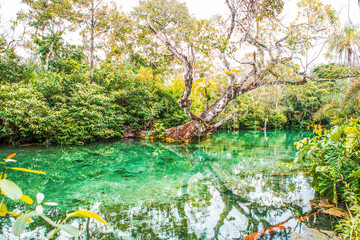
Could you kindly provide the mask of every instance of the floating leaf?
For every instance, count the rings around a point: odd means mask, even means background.
[[[7,208],[5,204],[2,204],[0,210],[0,217],[4,217],[8,212]]]
[[[81,234],[80,233],[79,229],[73,226],[69,225],[62,225],[58,227],[60,228],[60,229],[66,232],[74,237],[77,237]]]
[[[23,195],[21,190],[15,183],[11,181],[6,179],[2,179],[1,181],[0,179],[0,187],[2,192],[8,197],[13,200],[17,200],[21,198],[22,194]]]
[[[33,202],[33,200],[29,197],[26,195],[22,195],[20,198],[20,200],[28,204],[32,204]]]
[[[16,156],[16,153],[13,153],[9,155],[6,159],[11,159]]]
[[[82,210],[79,210],[73,213],[69,214],[67,218],[72,217],[87,217],[95,219],[100,222],[104,223],[105,225],[109,226],[109,224],[98,215],[95,213],[88,211],[84,209],[80,209]]]
[[[34,173],[46,175],[46,173],[41,171],[28,169],[23,168],[22,168],[11,167],[7,169],[10,169],[20,171]]]
[[[44,197],[45,197],[43,193],[37,193],[36,199],[38,204],[39,204],[43,201]]]

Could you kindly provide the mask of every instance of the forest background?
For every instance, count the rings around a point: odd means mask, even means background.
[[[235,68],[230,75],[224,67],[217,51],[222,41],[209,36],[223,34],[227,29],[228,15],[216,15],[203,20],[190,14],[186,4],[175,1],[140,1],[131,11],[123,12],[117,4],[104,1],[91,1],[69,0],[59,1],[23,0],[24,8],[11,23],[12,29],[3,32],[1,40],[0,79],[0,142],[15,144],[33,143],[54,144],[79,144],[105,138],[122,137],[125,129],[133,132],[141,130],[157,133],[188,122],[189,118],[180,107],[178,102],[185,88],[182,62],[163,44],[153,34],[144,15],[159,16],[159,6],[163,5],[176,12],[166,24],[177,26],[178,32],[172,33],[178,37],[193,41],[195,51],[199,53],[193,63],[194,79],[191,89],[192,113],[197,116],[208,109],[226,90],[229,84],[229,77],[233,73],[240,75],[247,70],[233,59],[229,61]],[[219,127],[223,129],[248,129],[252,130],[273,129],[305,129],[314,124],[329,125],[340,124],[359,114],[358,90],[359,86],[357,78],[347,78],[341,81],[311,81],[303,85],[264,85],[237,97],[216,117],[216,121],[232,116]],[[302,49],[301,56],[305,72],[314,79],[333,79],[358,76],[359,33],[349,14],[347,20],[340,20],[338,13],[333,12],[335,21],[326,26],[328,35],[322,35],[319,43]],[[319,1],[300,1],[303,6],[325,6]],[[277,10],[279,16],[288,17],[286,5]],[[252,54],[241,49],[241,62]],[[283,72],[295,80],[299,77],[290,76],[292,70],[283,68]],[[302,67],[294,61],[293,66]],[[76,41],[69,36],[78,36]],[[197,36],[186,36],[186,32]],[[318,9],[312,9],[314,14]]]

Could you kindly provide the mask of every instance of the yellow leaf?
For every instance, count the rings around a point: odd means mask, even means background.
[[[8,212],[7,208],[5,204],[2,204],[0,210],[0,217],[4,217]]]
[[[15,217],[19,217],[20,215],[20,214],[12,212],[7,212],[10,214]]]
[[[34,173],[46,175],[46,173],[41,171],[34,170],[22,168],[16,168],[10,167],[12,168],[7,168],[10,169],[20,171]]]
[[[215,86],[213,85],[208,86],[215,91],[217,90]]]
[[[232,71],[227,71],[225,72],[227,75],[231,75],[232,73]]]
[[[69,217],[66,218],[73,217],[87,217],[92,218],[96,220],[105,224],[105,225],[109,226],[109,224],[98,215],[95,213],[88,211],[84,209],[80,209],[82,210],[79,210],[67,216]]]
[[[28,204],[32,204],[33,202],[33,200],[29,197],[23,194],[20,199],[22,201]]]
[[[9,155],[6,159],[10,159],[16,156],[16,153],[13,153]]]

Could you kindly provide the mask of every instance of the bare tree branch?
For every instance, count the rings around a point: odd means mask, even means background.
[[[189,60],[189,57],[177,50],[175,46],[170,42],[165,34],[161,31],[156,29],[151,22],[150,15],[147,15],[147,23],[150,29],[155,35],[167,48],[167,49],[181,61],[185,68],[183,77],[185,82],[185,88],[179,101],[179,106],[184,109],[184,111],[187,117],[195,122],[200,125],[200,126],[204,131],[207,123],[203,120],[192,113],[190,108],[191,106],[191,99],[189,99],[191,92],[193,83],[194,73],[193,65],[193,61],[195,61],[195,56],[192,56],[192,60]],[[194,55],[193,49],[191,46],[189,55]]]
[[[247,115],[248,111],[246,113],[242,113],[237,111],[238,112],[234,112],[230,114],[224,118],[220,121],[210,126],[214,128],[215,128],[215,129],[219,127],[228,121],[233,117],[236,115],[242,114],[240,115],[245,116]]]

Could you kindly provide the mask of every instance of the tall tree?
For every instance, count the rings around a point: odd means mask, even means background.
[[[75,25],[79,27],[85,48],[88,50],[89,54],[90,69],[91,73],[90,80],[91,84],[94,80],[94,69],[96,54],[96,49],[101,47],[101,44],[99,42],[100,37],[104,35],[108,31],[110,27],[110,8],[108,4],[103,0],[73,0],[74,4],[76,20],[75,18]],[[115,4],[112,3],[114,8]]]
[[[337,33],[332,36],[329,46],[329,52],[335,52],[338,57],[341,64],[346,64],[351,67],[358,65],[359,61],[358,60],[359,56],[360,40],[360,32],[353,26],[349,24],[342,29]]]
[[[54,47],[62,38],[65,31],[70,25],[70,21],[72,17],[72,3],[68,0],[22,0],[22,3],[27,4],[29,8],[28,12],[24,12],[20,11],[17,15],[16,25],[20,22],[26,22],[31,28],[31,37],[36,45],[38,45],[38,50],[44,54],[44,67],[47,71],[49,68],[49,63],[54,54]]]
[[[230,13],[230,19],[227,23],[226,31],[215,34],[211,32],[205,37],[196,38],[189,34],[181,35],[168,29],[181,29],[182,24],[190,20],[185,13],[180,11],[181,4],[171,1],[161,0],[163,1],[147,1],[143,3],[155,5],[152,9],[160,9],[154,14],[144,11],[147,20],[147,24],[158,40],[183,64],[185,88],[179,101],[180,107],[184,109],[191,122],[167,130],[165,136],[178,140],[191,139],[202,136],[220,126],[236,114],[234,113],[214,123],[216,119],[224,110],[230,102],[240,95],[265,85],[303,85],[311,78],[306,74],[307,64],[300,70],[301,63],[296,60],[305,55],[318,39],[325,35],[328,30],[337,20],[335,12],[329,5],[323,5],[319,0],[302,0],[299,4],[300,9],[298,18],[288,26],[282,22],[280,17],[285,3],[281,0],[272,1],[268,0],[253,1],[249,0],[225,0]],[[202,41],[194,42],[201,39],[207,39],[211,41],[208,45],[215,50],[222,61],[229,80],[229,86],[215,102],[199,116],[195,116],[191,111],[191,102],[190,95],[194,78],[194,64],[195,56],[194,45],[206,44]],[[245,70],[238,74],[230,64],[235,61]],[[251,57],[241,58],[244,50],[251,51]],[[189,32],[196,32],[193,27]],[[327,79],[323,81],[333,81]]]

